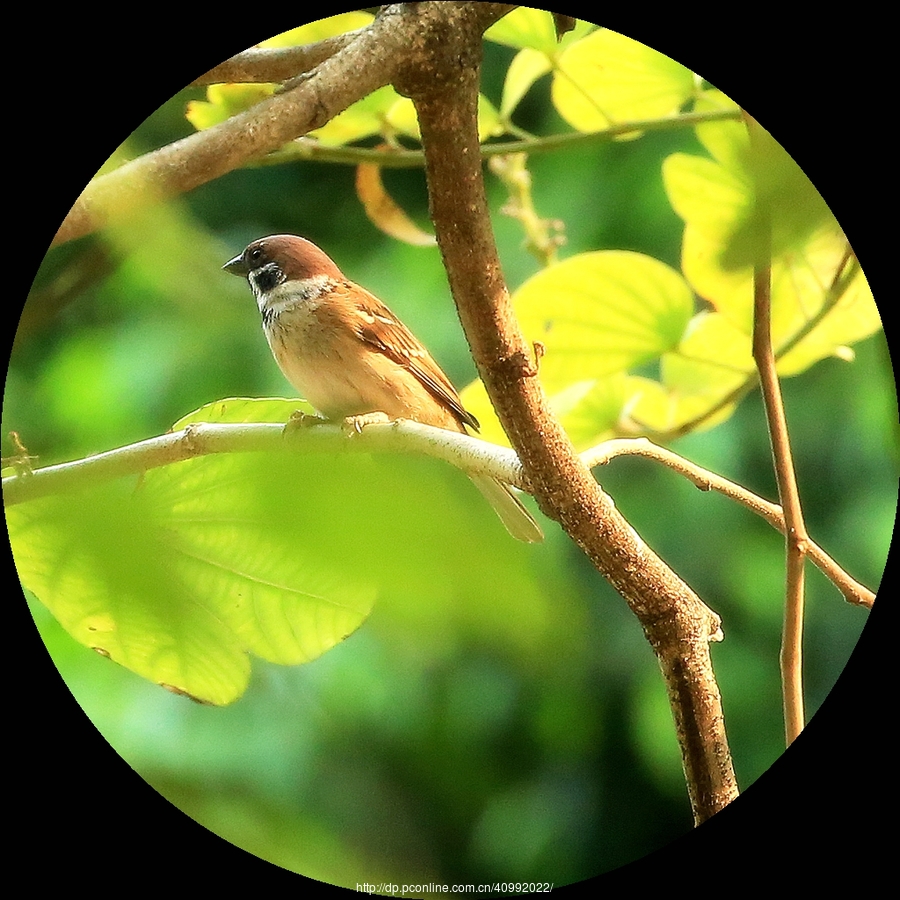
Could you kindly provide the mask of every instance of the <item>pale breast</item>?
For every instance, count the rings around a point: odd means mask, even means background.
[[[326,417],[335,419],[377,411],[385,412],[390,418],[406,418],[454,430],[462,430],[456,418],[446,407],[433,397],[414,374],[382,353],[363,344],[329,304],[323,304],[317,299],[310,299],[269,316],[264,322],[266,337],[281,371],[301,396]]]

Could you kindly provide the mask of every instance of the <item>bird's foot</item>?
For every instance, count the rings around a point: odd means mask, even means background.
[[[387,423],[391,420],[386,413],[378,411],[359,415],[346,417],[342,422],[342,430],[350,435],[361,434],[364,428],[370,425]]]

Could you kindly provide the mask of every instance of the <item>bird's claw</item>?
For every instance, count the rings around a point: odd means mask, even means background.
[[[361,434],[364,428],[370,425],[388,423],[390,420],[386,413],[378,411],[354,416],[349,416],[344,419],[342,423],[342,430],[350,435]]]

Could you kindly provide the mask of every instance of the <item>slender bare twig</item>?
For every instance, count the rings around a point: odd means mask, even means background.
[[[620,122],[595,132],[571,132],[519,138],[515,140],[495,141],[481,145],[480,150],[483,159],[521,152],[531,155],[561,151],[613,141],[620,135],[633,132],[651,132],[675,130],[708,122],[738,119],[741,113],[733,110],[715,110],[703,112],[692,112],[658,118]],[[311,160],[319,162],[352,165],[363,163],[375,163],[385,168],[415,168],[424,166],[424,152],[419,149],[399,149],[381,150],[367,147],[347,146],[336,147],[324,145],[313,139],[301,137],[259,160],[257,164],[268,165]]]
[[[714,490],[736,501],[761,517],[781,533],[786,534],[785,518],[782,508],[777,504],[764,499],[738,484],[696,464],[665,448],[659,446],[644,438],[630,439],[612,439],[581,453],[582,458],[588,466],[605,465],[615,457],[623,455],[634,455],[649,458],[659,462],[688,479],[701,490]],[[854,579],[831,557],[820,546],[810,539],[808,545],[808,555],[812,562],[832,581],[848,602],[870,609],[875,601],[875,593]]]
[[[473,437],[405,420],[366,426],[361,433],[348,435],[337,425],[324,424],[313,427],[286,430],[284,425],[275,423],[195,423],[183,429],[81,459],[35,469],[29,468],[3,479],[3,499],[7,506],[36,500],[54,494],[77,491],[107,480],[141,474],[151,469],[194,458],[223,453],[367,452],[380,451],[428,454],[473,474],[488,474],[520,487],[525,487],[521,466],[514,451]],[[20,458],[32,460],[36,457],[19,455],[10,459],[12,465]]]
[[[758,370],[772,449],[778,491],[784,513],[786,542],[786,594],[781,656],[781,670],[786,740],[788,745],[798,736],[804,725],[804,711],[802,677],[802,643],[804,596],[804,565],[810,542],[804,521],[790,445],[789,434],[771,338],[771,211],[762,197],[757,196],[757,261],[754,267],[754,303],[753,356]],[[759,125],[748,115],[747,122],[753,148],[759,139]]]

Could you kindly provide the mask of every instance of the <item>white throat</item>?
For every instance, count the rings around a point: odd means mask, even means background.
[[[285,281],[268,291],[260,291],[251,274],[250,282],[261,314],[266,321],[276,318],[289,309],[315,300],[329,290],[333,280],[329,275],[321,274],[298,280]]]

